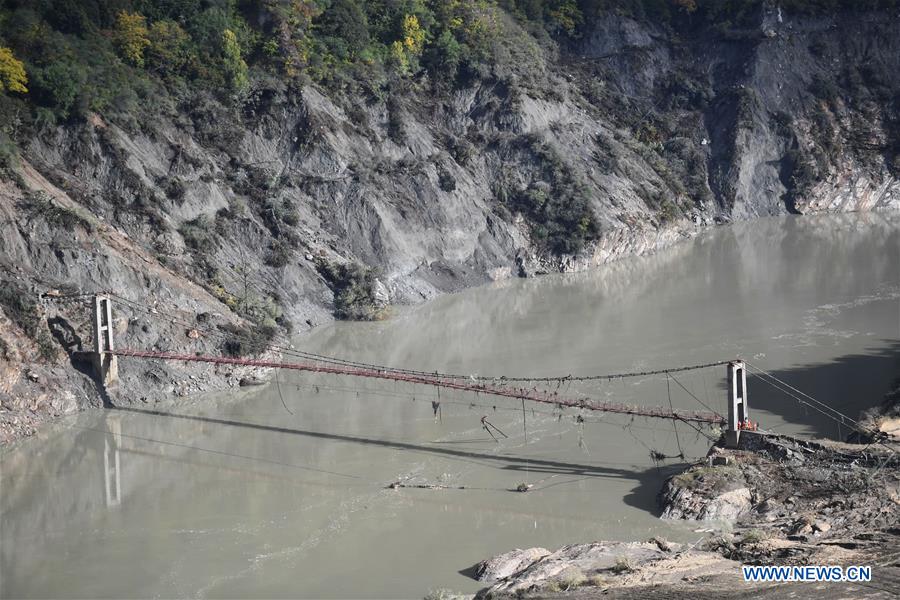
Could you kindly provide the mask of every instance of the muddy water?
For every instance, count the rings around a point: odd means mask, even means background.
[[[655,517],[654,497],[664,478],[683,463],[678,457],[654,465],[648,452],[697,457],[707,451],[706,437],[686,426],[617,416],[554,411],[544,406],[523,408],[514,401],[442,392],[437,416],[433,411],[434,390],[282,371],[275,385],[180,405],[85,414],[59,423],[2,455],[0,590],[3,597],[420,597],[433,587],[474,592],[479,586],[464,573],[477,560],[511,548],[607,539],[641,539],[656,535],[692,541],[700,537],[695,525],[662,522]],[[680,365],[740,356],[852,415],[879,400],[900,367],[900,215],[762,220],[716,230],[652,257],[622,261],[593,273],[504,282],[444,298],[399,313],[388,322],[330,326],[299,342],[307,350],[408,367],[478,374],[584,374]],[[561,385],[558,392],[655,405],[700,408],[697,400],[724,411],[723,367],[702,372],[589,385]],[[748,385],[753,416],[766,427],[788,432],[837,436],[837,427],[753,378]],[[441,485],[445,489],[384,489],[398,479],[410,484]],[[482,415],[507,436],[496,441],[481,428]],[[522,482],[534,485],[528,494],[510,491]]]

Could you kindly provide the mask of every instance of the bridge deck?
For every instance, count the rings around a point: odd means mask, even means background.
[[[578,408],[588,410],[699,423],[722,424],[726,421],[721,415],[712,412],[677,410],[656,406],[643,406],[618,403],[595,401],[588,398],[574,398],[561,396],[557,392],[500,385],[490,385],[480,382],[419,375],[387,370],[368,369],[346,366],[309,363],[295,363],[243,358],[221,357],[151,351],[126,350],[111,351],[115,356],[219,364],[227,364],[292,370],[396,381],[471,392],[494,396],[525,400],[531,402]]]

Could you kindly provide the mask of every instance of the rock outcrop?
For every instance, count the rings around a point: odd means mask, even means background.
[[[802,441],[787,436],[744,434],[740,450],[713,449],[710,462],[695,466],[669,480],[660,496],[664,517],[710,521],[705,527],[708,537],[688,546],[657,539],[642,543],[604,542],[566,546],[545,556],[543,548],[509,553],[481,564],[508,566],[509,575],[491,582],[478,596],[487,598],[538,597],[594,598],[600,593],[611,598],[642,598],[660,594],[670,598],[716,597],[729,598],[794,596],[804,598],[821,598],[822,590],[811,585],[769,586],[756,582],[750,585],[740,577],[740,565],[883,564],[880,577],[889,582],[900,581],[900,568],[888,566],[897,548],[900,516],[900,467],[895,450],[884,446]],[[862,587],[830,587],[836,598],[869,593]],[[892,591],[875,597],[891,597]]]
[[[659,496],[663,518],[726,521],[730,524],[761,522],[768,528],[776,528],[784,535],[827,535],[836,524],[846,533],[862,522],[874,527],[888,522],[883,519],[886,513],[896,514],[900,507],[893,499],[900,489],[895,454],[887,447],[871,447],[833,442],[804,442],[785,436],[744,433],[739,450],[712,449],[708,464],[697,465],[667,481]],[[895,465],[882,473],[879,464]],[[877,481],[871,478],[876,474],[883,477]]]
[[[508,570],[506,575],[496,578],[486,595],[513,595],[552,583],[564,589],[580,586],[590,577],[605,573],[609,576],[633,572],[643,565],[663,559],[671,552],[678,549],[678,545],[671,546],[665,551],[660,545],[652,541],[623,543],[611,542],[597,542],[589,544],[577,544],[566,546],[552,553],[540,548],[504,554],[485,562],[501,567],[497,570],[485,570],[484,575],[499,574]],[[478,579],[487,582],[493,581],[483,576]]]
[[[539,560],[549,555],[550,551],[544,548],[530,548],[525,550],[517,549],[480,562],[475,569],[475,578],[480,581],[491,583],[508,577],[530,566]]]

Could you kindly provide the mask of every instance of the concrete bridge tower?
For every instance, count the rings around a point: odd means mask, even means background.
[[[103,295],[96,295],[94,301],[93,333],[95,349],[93,355],[94,369],[99,381],[107,388],[118,382],[118,373],[117,356],[110,353],[114,350],[113,341],[111,306],[110,297]]]
[[[747,400],[746,367],[744,361],[734,361],[727,364],[728,394],[728,429],[726,433],[726,446],[733,448],[738,446],[742,422],[749,417],[749,405]]]

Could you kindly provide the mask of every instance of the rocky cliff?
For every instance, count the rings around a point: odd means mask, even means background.
[[[0,271],[5,291],[0,308],[2,439],[10,439],[44,417],[102,403],[95,386],[69,364],[72,350],[90,344],[85,305],[38,297],[51,289],[63,295],[107,289],[143,306],[119,312],[115,332],[136,347],[245,353],[338,316],[372,318],[390,304],[411,303],[491,279],[590,268],[622,256],[645,253],[690,236],[703,226],[765,215],[900,208],[900,92],[896,75],[900,66],[899,16],[894,9],[801,13],[762,3],[738,22],[708,22],[683,16],[665,25],[614,11],[599,13],[577,38],[561,40],[538,34],[501,10],[493,63],[447,89],[425,75],[394,80],[381,91],[354,85],[299,84],[259,75],[236,102],[196,90],[136,118],[93,112],[58,124],[32,125],[13,135],[19,149],[0,185]],[[142,370],[124,369],[125,391],[108,402],[152,402],[172,394],[232,385],[247,373],[155,365]]]

